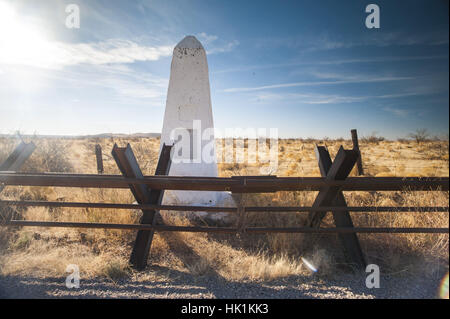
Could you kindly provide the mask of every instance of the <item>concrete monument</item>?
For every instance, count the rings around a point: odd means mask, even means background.
[[[207,59],[205,50],[200,42],[193,36],[187,36],[177,44],[173,51],[170,75],[164,119],[161,140],[161,149],[163,144],[174,145],[171,168],[169,175],[174,176],[201,176],[218,177],[218,172],[213,127],[214,129]],[[177,203],[201,205],[214,205],[228,197],[226,193],[197,191],[166,191],[164,203]]]

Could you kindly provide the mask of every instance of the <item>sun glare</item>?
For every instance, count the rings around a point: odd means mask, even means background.
[[[18,65],[24,65],[42,67],[50,67],[54,66],[55,50],[54,46],[46,37],[44,32],[39,27],[28,22],[21,18],[14,8],[7,3],[0,2],[0,63]]]

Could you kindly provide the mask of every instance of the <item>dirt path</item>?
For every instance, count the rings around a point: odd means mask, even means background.
[[[439,284],[439,279],[381,278],[380,288],[368,289],[365,285],[365,276],[344,276],[337,280],[328,281],[310,277],[293,277],[278,281],[264,282],[230,282],[216,277],[206,276],[198,278],[192,275],[167,269],[167,275],[157,279],[149,279],[139,275],[115,283],[106,279],[81,279],[79,289],[68,289],[65,285],[65,278],[41,278],[8,276],[0,278],[0,298],[7,298],[283,298],[287,299],[296,298],[436,298]]]

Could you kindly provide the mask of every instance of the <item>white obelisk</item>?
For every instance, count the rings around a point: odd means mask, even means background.
[[[205,50],[200,42],[193,36],[187,36],[177,44],[173,51],[169,84],[161,140],[161,149],[163,144],[174,145],[171,168],[169,175],[174,176],[202,176],[217,177],[218,173],[215,149],[213,129],[213,120],[207,59]],[[164,203],[177,203],[201,205],[214,205],[223,197],[224,193],[200,191],[166,191],[164,197]],[[205,160],[201,153],[207,148],[212,160]]]

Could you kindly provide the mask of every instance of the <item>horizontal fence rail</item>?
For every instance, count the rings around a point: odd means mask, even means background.
[[[7,172],[0,172],[0,183],[5,185],[72,187],[101,188],[127,188],[133,184],[144,184],[152,189],[175,190],[208,191],[230,191],[236,193],[258,193],[282,191],[317,191],[325,187],[340,187],[342,191],[401,191],[405,190],[418,191],[436,190],[449,191],[449,177],[349,177],[344,180],[329,180],[323,177],[239,177],[206,177],[174,176],[145,176],[141,178],[127,178],[115,175],[67,174],[54,174],[50,173],[40,174],[27,174]]]
[[[68,208],[121,209],[152,209],[165,211],[212,212],[237,213],[238,209],[234,207],[187,206],[179,205],[162,205],[140,204],[103,203],[75,202],[43,201],[26,201],[0,200],[0,206],[37,207],[64,207]],[[302,206],[304,207],[286,206],[268,206],[262,207],[248,206],[241,209],[246,212],[307,212],[314,211],[318,212],[339,211],[364,212],[448,212],[450,207],[438,206],[426,206],[422,207],[408,206],[401,207],[389,206],[352,206],[342,207],[336,206],[322,207]]]
[[[101,228],[106,229],[137,230],[145,230],[185,232],[204,232],[227,233],[236,233],[240,232],[251,233],[398,233],[449,233],[449,228],[401,228],[369,227],[352,227],[344,228],[340,227],[324,228],[300,227],[280,228],[282,227],[250,227],[242,229],[226,227],[208,227],[186,226],[155,225],[143,224],[122,224],[100,223],[63,222],[34,221],[12,220],[1,224],[7,226],[24,226],[47,227]]]

